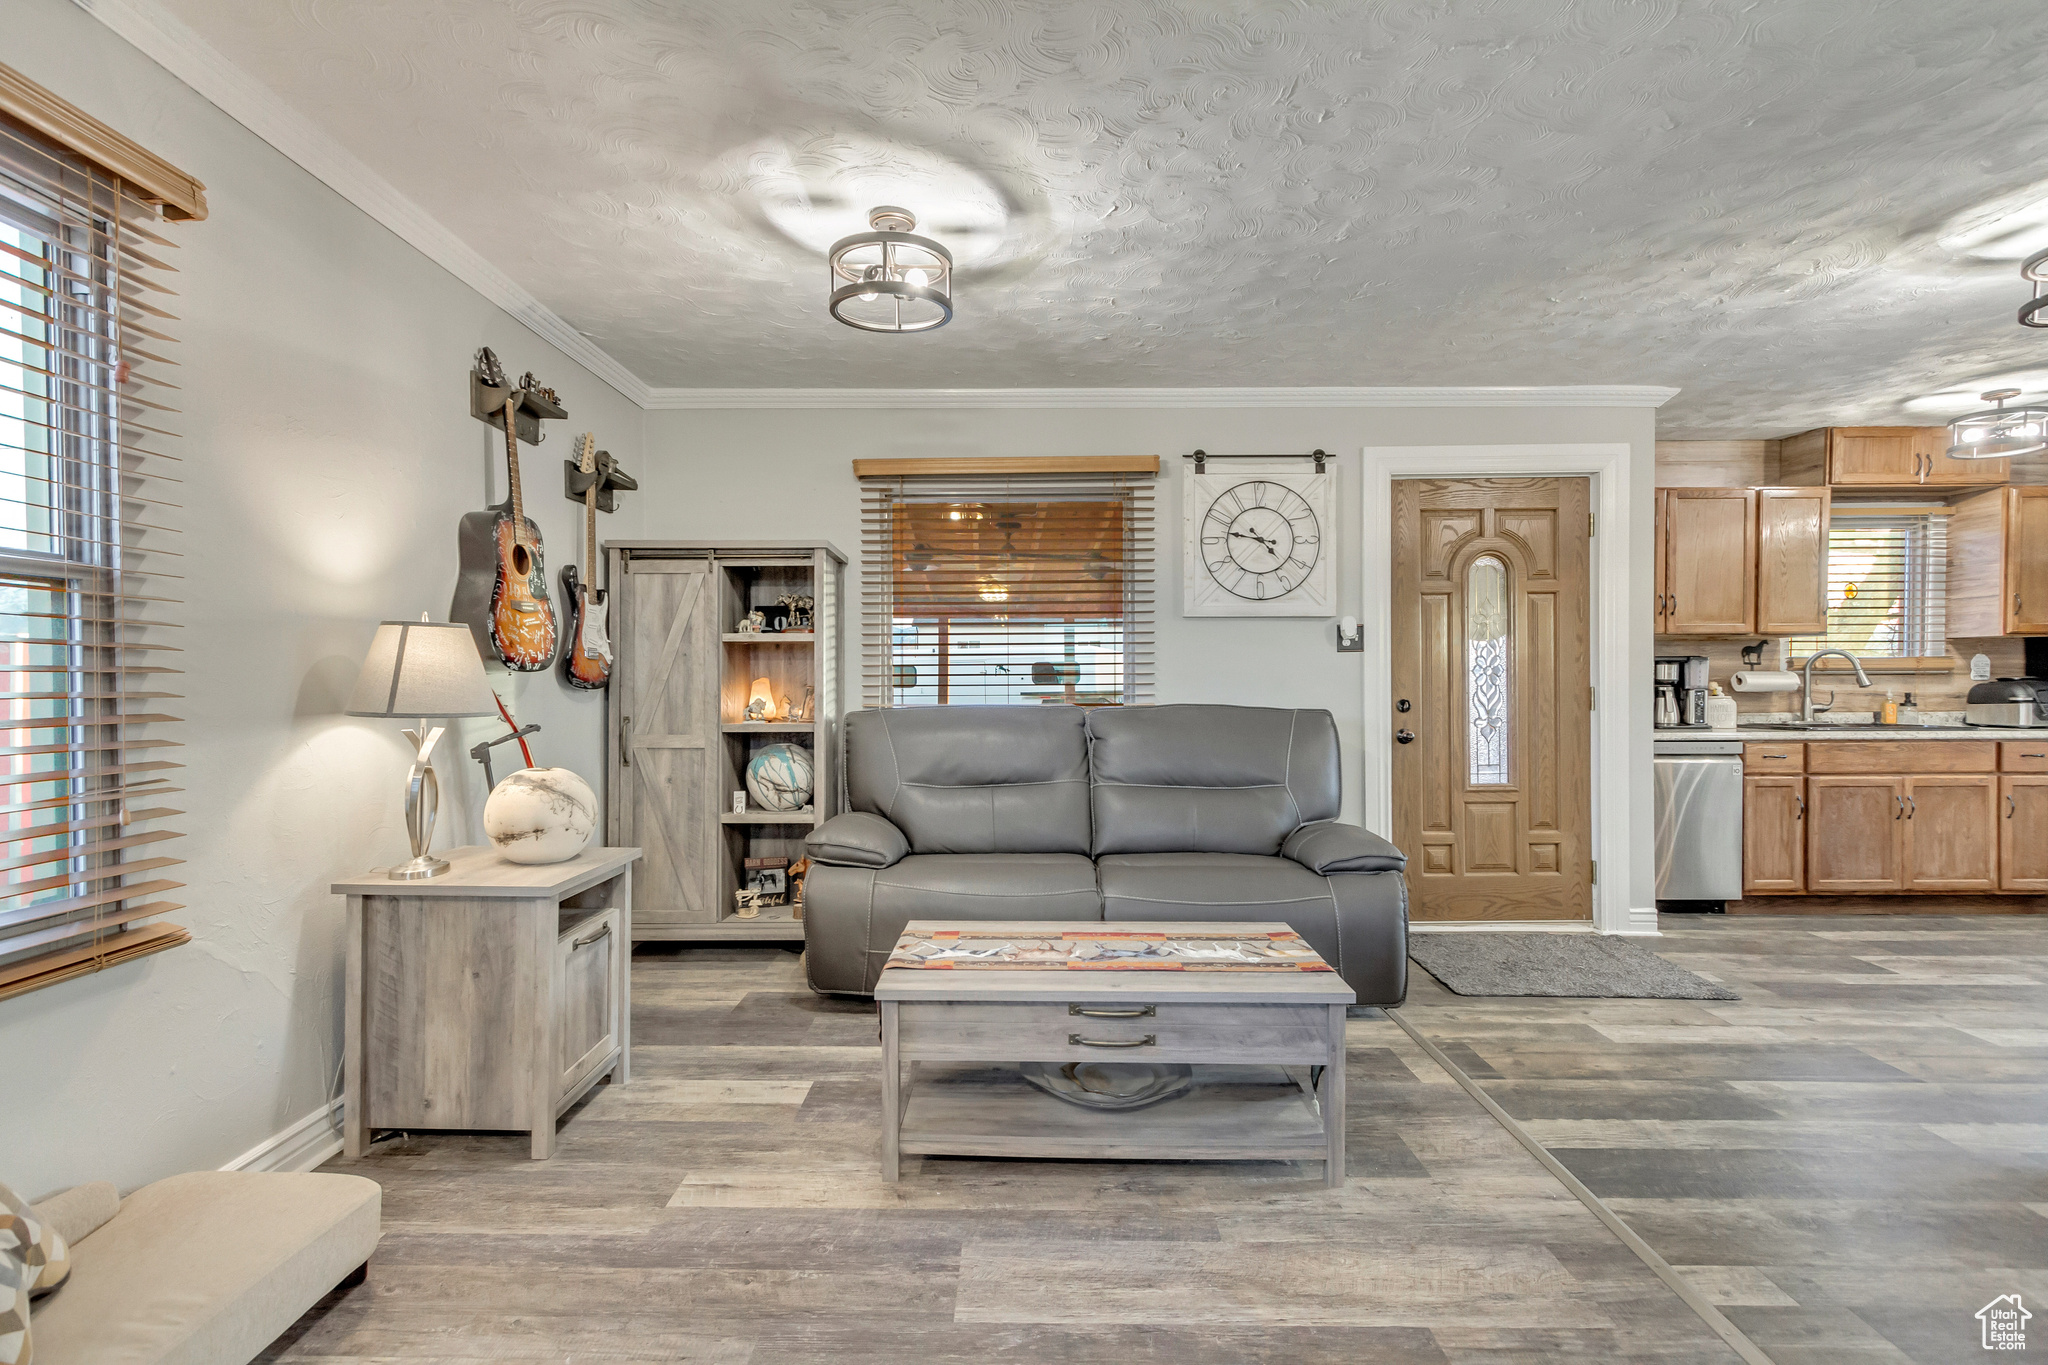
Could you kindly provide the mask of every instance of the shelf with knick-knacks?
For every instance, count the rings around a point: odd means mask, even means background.
[[[844,556],[827,544],[627,542],[610,546],[614,583],[628,585],[617,601],[622,674],[631,674],[632,643],[640,640],[672,661],[659,685],[691,712],[691,724],[665,719],[665,734],[693,736],[687,760],[663,750],[660,761],[680,770],[672,777],[614,762],[613,830],[665,824],[674,837],[641,873],[640,937],[649,939],[798,938],[803,934],[793,875],[781,891],[760,889],[761,865],[802,866],[804,836],[836,812],[837,776],[832,770],[839,720]],[[615,684],[613,744],[640,764],[647,739],[627,689]],[[664,588],[652,619],[642,623],[633,618],[636,582]],[[690,800],[674,800],[678,778]],[[688,622],[674,619],[687,604]]]

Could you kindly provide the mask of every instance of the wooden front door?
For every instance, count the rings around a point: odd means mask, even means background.
[[[1412,917],[1421,920],[1539,920],[1591,918],[1590,772],[1589,481],[1582,478],[1395,481],[1393,505],[1392,668],[1396,713],[1385,720],[1393,738],[1395,842],[1407,852]]]
[[[629,561],[614,603],[618,664],[612,684],[619,727],[610,777],[609,842],[616,846],[640,846],[645,854],[634,879],[634,937],[663,938],[663,929],[716,922],[714,837],[717,829],[713,741],[717,739],[720,637],[709,561],[701,559],[637,559]]]

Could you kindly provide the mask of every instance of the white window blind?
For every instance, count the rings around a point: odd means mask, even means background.
[[[1945,610],[1947,583],[1946,516],[1936,514],[1862,515],[1839,511],[1831,519],[1828,540],[1827,629],[1825,635],[1792,638],[1792,654],[1802,657],[1817,649],[1838,648],[1869,658],[1938,658],[1946,653]]]
[[[1151,474],[1047,474],[863,477],[863,688],[866,706],[1061,703],[1112,705],[1148,701],[1152,692],[1153,524]]]
[[[176,741],[171,736],[179,653],[170,639],[183,574],[177,548],[175,396],[169,253],[162,214],[133,186],[12,118],[0,118],[0,731],[0,996],[186,941],[178,925],[141,922],[174,910],[171,845]]]

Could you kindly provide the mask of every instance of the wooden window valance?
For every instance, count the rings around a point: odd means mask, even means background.
[[[203,220],[208,216],[204,184],[80,109],[33,82],[5,64],[0,64],[0,114],[123,182],[130,197],[157,207],[167,220]]]

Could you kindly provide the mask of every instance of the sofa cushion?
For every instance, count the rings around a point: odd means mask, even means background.
[[[120,1213],[74,1249],[74,1274],[63,1292],[37,1305],[35,1320],[38,1360],[44,1365],[84,1362],[102,1365],[210,1365],[251,1360],[371,1255],[378,1239],[381,1189],[369,1179],[339,1174],[216,1172],[176,1175],[138,1190],[123,1201]]]
[[[1304,823],[1334,819],[1340,806],[1339,750],[1333,718],[1328,711],[1207,705],[1101,708],[1087,715],[1096,854],[1198,852],[1274,855],[1289,834]]]
[[[120,1199],[117,1189],[111,1182],[99,1181],[75,1186],[30,1206],[36,1219],[52,1225],[73,1246],[116,1215],[119,1211]]]
[[[977,855],[914,855],[875,874],[874,897],[877,920],[945,919],[968,920],[1100,920],[1101,904],[1094,866],[1086,856],[1071,854],[981,854]],[[889,948],[901,932],[900,925],[887,935]]]
[[[1104,921],[1284,923],[1296,931],[1333,967],[1343,970],[1334,899],[1327,880],[1292,860],[1274,856],[1215,853],[1113,854],[1098,859],[1097,873],[1102,891]]]
[[[1069,706],[939,706],[865,710],[852,713],[845,720],[846,776],[850,809],[882,815],[902,831],[916,854],[1049,853],[1087,854],[1090,850],[1088,764],[1083,712]]]

